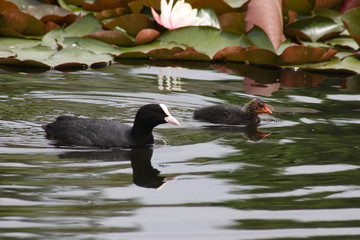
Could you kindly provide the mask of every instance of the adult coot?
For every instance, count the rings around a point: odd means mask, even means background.
[[[260,121],[259,115],[263,113],[267,113],[272,114],[272,113],[266,105],[265,103],[258,99],[254,99],[242,107],[237,106],[233,105],[216,105],[202,108],[195,110],[193,115],[194,119],[205,121],[213,123],[219,123],[233,125],[241,125],[258,124]]]
[[[154,143],[154,139],[152,133],[153,128],[160,124],[169,123],[179,126],[179,122],[170,114],[168,108],[163,104],[148,104],[140,108],[136,114],[134,123],[132,127],[126,124],[120,123],[115,121],[99,119],[93,119],[79,118],[67,116],[63,116],[57,117],[55,121],[42,127],[46,132],[46,137],[50,139],[56,140],[61,143],[69,145],[85,146],[106,147],[139,147]]]

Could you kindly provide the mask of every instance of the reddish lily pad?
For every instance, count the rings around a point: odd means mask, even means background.
[[[131,46],[133,45],[133,41],[125,34],[121,32],[108,30],[109,31],[104,31],[92,33],[84,36],[86,38],[91,38],[99,40],[107,43],[116,45],[121,46]]]
[[[0,13],[6,10],[17,10],[19,9],[16,4],[13,3],[5,0],[0,0]]]
[[[42,68],[49,69],[52,68],[48,65],[44,63],[38,61],[30,60],[24,60],[24,61],[14,58],[0,58],[0,64],[5,65],[19,66],[35,68]]]
[[[115,58],[122,59],[149,59],[148,55],[143,52],[138,51],[134,51],[132,52],[125,52],[120,54]]]
[[[218,18],[221,28],[222,29],[228,29],[241,33],[245,33],[246,28],[245,19],[246,14],[245,13],[229,12],[231,13],[226,13],[222,15],[221,14]]]
[[[131,12],[136,13],[140,13],[143,8],[143,0],[138,0],[136,1],[130,2],[128,5],[131,11]]]
[[[154,26],[154,22],[150,18],[143,14],[134,13],[132,14],[127,14],[116,18],[110,22],[106,23],[105,27],[109,29],[114,29],[115,27],[119,27],[126,30],[130,35],[136,36],[142,29],[153,28]]]
[[[274,65],[278,65],[278,57],[274,52],[264,49],[260,49],[252,47],[248,48],[242,48],[238,46],[231,46],[218,51],[214,56],[214,60],[223,59],[228,60],[226,61],[241,62],[248,62],[253,64]]]
[[[140,45],[149,43],[156,39],[160,34],[159,32],[153,29],[142,29],[137,35],[134,42],[136,45]]]
[[[121,7],[120,8],[110,9],[104,10],[94,15],[100,21],[106,19],[114,18],[130,12],[129,9]]]
[[[22,12],[18,10],[4,10],[0,15],[0,25],[4,29],[11,29],[24,35],[33,35],[31,36],[41,35],[45,34],[47,31],[51,30],[51,26],[50,29],[43,23],[39,20],[32,16]]]
[[[280,56],[280,62],[281,64],[290,65],[297,65],[309,63],[314,63],[319,62],[326,61],[332,58],[337,52],[336,50],[332,49],[315,48],[304,46],[291,46],[287,48],[286,48]]]

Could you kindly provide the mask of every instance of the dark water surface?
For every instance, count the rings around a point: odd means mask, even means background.
[[[360,239],[360,77],[336,77],[296,71],[274,71],[235,66],[215,66],[211,69],[195,70],[176,67],[161,67],[115,65],[106,68],[65,73],[54,71],[34,74],[0,71],[0,239],[207,239]],[[131,124],[137,109],[146,103],[165,103],[182,126],[162,125],[155,129],[156,144],[153,148],[118,149],[59,148],[45,138],[41,125],[51,122],[58,115],[70,115],[118,120]],[[273,116],[263,116],[264,120],[258,130],[241,126],[222,126],[198,122],[192,119],[192,111],[199,107],[219,103],[243,104],[256,96],[275,108]]]

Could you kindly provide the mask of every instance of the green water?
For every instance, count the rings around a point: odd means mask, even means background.
[[[360,239],[360,137],[360,85],[358,76],[337,76],[291,71],[276,71],[240,66],[206,66],[199,70],[175,67],[158,67],[143,65],[117,65],[106,68],[71,72],[57,72],[29,73],[0,71],[0,239],[253,239]],[[151,148],[129,149],[107,149],[57,148],[52,141],[45,139],[41,126],[52,121],[59,115],[69,115],[117,120],[131,124],[137,109],[146,103],[165,103],[182,126],[162,125],[154,130],[156,145]],[[193,109],[217,103],[243,104],[257,96],[275,109],[273,116],[265,116],[258,130],[239,126],[222,126],[195,121],[192,117]]]

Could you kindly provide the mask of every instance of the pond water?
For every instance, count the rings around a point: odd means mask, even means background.
[[[360,137],[360,77],[323,75],[308,72],[271,70],[239,65],[204,66],[200,69],[160,66],[116,64],[106,68],[68,72],[51,71],[39,73],[0,71],[0,239],[252,239],[360,239]],[[181,124],[180,128],[166,123],[153,130],[157,142],[152,148],[124,149],[107,149],[56,147],[52,141],[45,139],[41,126],[52,121],[59,115],[69,115],[117,120],[131,124],[137,109],[146,103],[165,103]],[[263,120],[258,129],[250,129],[243,126],[222,126],[192,120],[193,109],[218,103],[244,104],[253,98],[258,98],[274,107],[273,116],[262,116]]]

